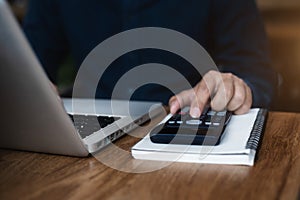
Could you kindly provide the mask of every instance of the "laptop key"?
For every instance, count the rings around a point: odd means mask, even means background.
[[[82,138],[84,138],[101,129],[111,124],[121,118],[116,117],[102,116],[97,116],[77,115],[69,115],[74,124],[75,127]]]

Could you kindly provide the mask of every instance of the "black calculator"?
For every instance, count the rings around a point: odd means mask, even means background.
[[[226,126],[230,120],[233,113],[225,110],[217,112],[217,111],[212,110],[208,105],[204,110],[199,118],[194,118],[189,115],[188,108],[180,111],[171,117],[164,123],[160,124],[153,129],[150,133],[150,137],[151,141],[155,143],[172,144],[180,144],[203,145],[219,145],[223,133]]]

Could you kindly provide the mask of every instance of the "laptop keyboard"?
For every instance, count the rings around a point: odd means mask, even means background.
[[[121,118],[116,117],[102,116],[97,116],[89,115],[91,116],[83,115],[71,115],[69,114],[70,117],[73,122],[75,127],[82,138],[84,138],[99,130],[120,119]]]

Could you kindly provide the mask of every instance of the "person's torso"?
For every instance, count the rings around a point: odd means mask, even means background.
[[[116,34],[126,30],[143,27],[159,27],[171,29],[186,34],[198,42],[209,51],[211,38],[211,15],[210,0],[201,1],[197,0],[190,0],[186,1],[180,0],[88,0],[88,4],[86,0],[65,0],[63,1],[58,1],[58,7],[65,35],[68,40],[69,47],[72,55],[79,66],[91,50],[106,39]],[[106,75],[101,80],[102,94],[97,95],[101,97],[108,97],[113,89],[114,85],[120,77],[134,67],[146,63],[161,63],[172,67],[177,70],[189,79],[192,85],[201,79],[199,75],[195,75],[195,72],[187,61],[180,57],[169,52],[151,49],[144,49],[125,54],[115,61],[108,70]],[[153,100],[160,100],[160,90],[163,94],[164,101],[166,104],[166,96],[171,96],[170,92],[161,87],[152,85],[144,87],[145,92],[137,95],[134,99],[145,99],[144,95],[152,91],[152,96]]]

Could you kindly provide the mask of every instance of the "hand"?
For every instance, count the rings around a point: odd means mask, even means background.
[[[57,86],[51,82],[50,81],[50,86],[53,91],[54,91],[57,96],[57,98],[62,105],[63,105],[63,102],[59,94],[59,92]]]
[[[200,117],[202,111],[207,103],[211,99],[210,104],[213,110],[220,111],[226,109],[232,111],[236,114],[243,114],[248,112],[251,107],[252,103],[252,94],[251,90],[247,84],[241,79],[234,75],[230,73],[222,73],[215,71],[210,71],[204,75],[202,80],[193,88],[188,90],[183,91],[175,96],[171,97],[169,101],[170,111],[173,115],[181,108],[186,106],[190,106],[190,115],[195,118]]]
[[[59,92],[57,86],[51,82],[50,81],[50,85],[53,91],[59,96]]]

